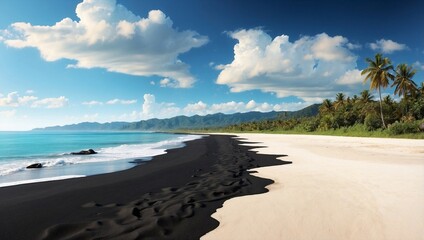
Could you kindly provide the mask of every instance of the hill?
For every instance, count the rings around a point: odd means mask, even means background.
[[[185,129],[194,129],[216,127],[221,127],[229,125],[255,121],[278,119],[276,118],[285,119],[313,116],[317,115],[319,106],[319,104],[315,104],[301,110],[292,112],[282,111],[278,112],[274,111],[265,113],[259,112],[253,112],[229,114],[224,114],[220,113],[203,116],[196,115],[191,117],[181,116],[165,119],[152,119],[129,123],[125,122],[98,123],[94,122],[85,122],[76,124],[61,126],[56,126],[38,129],[33,130],[56,131],[118,131],[122,130],[127,131],[159,131]]]

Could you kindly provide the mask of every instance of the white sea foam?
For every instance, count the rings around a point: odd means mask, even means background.
[[[165,154],[167,149],[183,147],[185,142],[198,139],[202,137],[198,135],[182,135],[175,138],[176,139],[167,140],[155,143],[141,144],[128,144],[112,147],[102,148],[97,150],[98,154],[90,155],[79,155],[63,154],[45,157],[40,157],[5,163],[0,165],[0,177],[27,170],[26,167],[31,164],[36,163],[40,163],[46,168],[58,166],[99,162],[106,162],[119,160],[140,158],[148,160],[150,158],[158,155]]]
[[[85,175],[69,175],[65,176],[53,177],[45,178],[35,179],[18,181],[5,183],[0,183],[0,187],[4,187],[17,185],[33,183],[42,182],[52,181],[68,179],[74,178],[78,178],[85,177]]]

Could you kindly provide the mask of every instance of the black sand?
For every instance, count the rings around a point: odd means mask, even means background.
[[[83,178],[0,188],[0,239],[10,240],[41,239],[198,239],[203,235],[217,227],[219,223],[209,216],[222,206],[224,201],[233,197],[266,192],[265,186],[271,184],[272,180],[255,177],[249,174],[249,169],[259,167],[290,163],[275,159],[279,156],[261,155],[248,151],[250,147],[240,146],[239,142],[228,136],[210,136],[199,140],[188,142],[186,147],[171,150],[165,155],[158,156],[145,164],[124,171]]]

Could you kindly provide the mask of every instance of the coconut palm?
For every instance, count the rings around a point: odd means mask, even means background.
[[[373,96],[370,94],[369,90],[364,90],[360,93],[361,97],[360,95],[360,101],[365,104],[371,102],[373,100]]]
[[[348,104],[352,104],[352,102],[353,102],[351,97],[349,95],[346,99],[346,103]]]
[[[345,95],[342,93],[337,93],[335,102],[334,103],[334,107],[336,110],[340,107],[344,105],[345,99]]]
[[[354,103],[358,102],[359,98],[356,94],[352,97],[352,102]]]
[[[395,79],[391,87],[396,86],[395,89],[394,93],[404,97],[405,99],[409,96],[415,96],[418,91],[416,83],[412,80],[416,72],[416,70],[406,64],[399,64],[396,69],[396,74]]]
[[[420,87],[419,88],[419,92],[423,97],[424,95],[424,82],[422,82]]]
[[[369,65],[368,67],[361,72],[361,75],[366,75],[365,80],[364,78],[364,83],[370,80],[370,90],[377,90],[379,95],[380,103],[380,114],[382,122],[383,127],[386,128],[384,120],[382,103],[381,92],[381,88],[386,88],[389,84],[389,80],[395,77],[389,72],[394,69],[389,59],[382,56],[382,54],[376,54],[374,60],[369,58],[366,59]]]
[[[383,102],[388,105],[392,105],[393,104],[393,100],[390,95],[388,95],[384,97]]]
[[[331,100],[327,99],[325,99],[321,105],[319,111],[324,114],[325,113],[329,113],[333,112],[333,104]]]

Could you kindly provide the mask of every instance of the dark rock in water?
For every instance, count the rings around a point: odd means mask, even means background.
[[[36,164],[32,164],[26,167],[27,169],[42,168],[43,167],[41,163],[34,163]]]
[[[83,150],[79,152],[73,152],[70,154],[75,155],[86,155],[97,154],[97,152],[96,152],[92,149],[88,149],[90,150]]]
[[[420,131],[424,131],[424,123],[421,123],[419,126]]]

